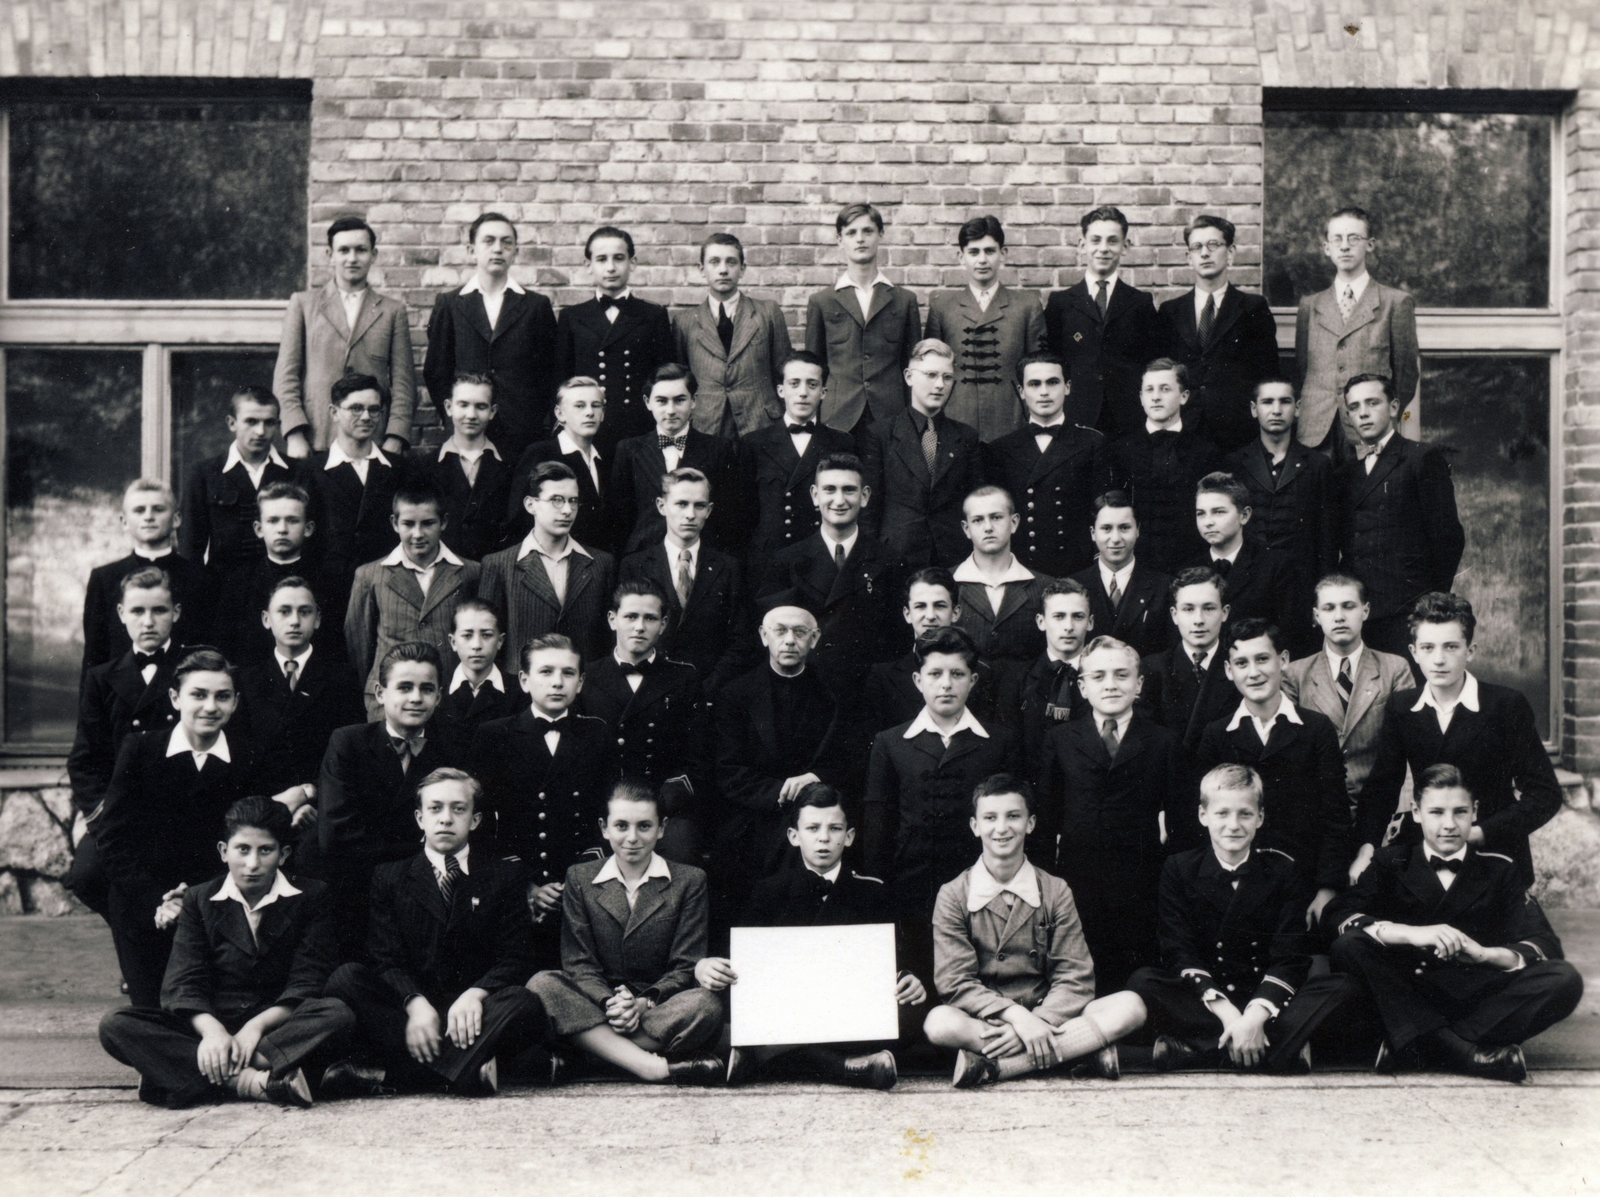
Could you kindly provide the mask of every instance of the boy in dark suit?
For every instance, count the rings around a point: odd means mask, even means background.
[[[305,1069],[320,1080],[356,1020],[344,1002],[321,994],[337,963],[337,938],[324,884],[310,879],[292,882],[282,869],[290,853],[290,817],[281,805],[256,795],[234,802],[224,816],[225,839],[216,845],[228,872],[185,892],[161,992],[161,1009],[117,1009],[100,1022],[100,1041],[110,1056],[140,1071],[139,1099],[175,1110],[226,1095],[283,1105],[310,1107],[314,1096]]]
[[[1411,607],[1426,592],[1449,592],[1464,550],[1465,535],[1458,516],[1449,462],[1442,451],[1399,436],[1396,424],[1401,408],[1387,377],[1360,374],[1346,383],[1343,404],[1362,441],[1360,457],[1344,462],[1337,475],[1343,499],[1341,568],[1364,581],[1373,613],[1364,630],[1365,641],[1381,651],[1406,655]]]
[[[182,521],[179,527],[179,552],[192,561],[203,562],[217,584],[239,568],[259,558],[262,548],[254,527],[258,517],[257,496],[264,487],[276,482],[289,482],[307,488],[311,483],[310,465],[304,460],[285,461],[273,444],[280,425],[278,400],[265,387],[240,387],[231,397],[227,425],[234,438],[225,454],[195,463],[184,483]]]
[[[308,546],[317,525],[310,517],[310,493],[306,488],[291,482],[271,482],[260,488],[254,532],[266,549],[264,556],[233,571],[219,592],[214,612],[218,643],[226,655],[244,665],[258,662],[270,655],[274,643],[269,629],[264,626],[261,615],[273,590],[285,577],[301,577],[316,591],[320,604],[338,589],[328,584],[324,570],[313,560]],[[315,634],[315,646],[326,655],[345,659],[341,610],[337,618],[325,614]]]
[[[646,405],[648,385],[659,367],[678,358],[668,309],[632,295],[628,281],[635,263],[635,246],[630,234],[620,228],[605,226],[595,229],[586,240],[585,253],[595,287],[595,299],[564,307],[557,323],[556,365],[558,378],[581,375],[598,379],[605,389],[607,418],[597,434],[596,449],[609,459],[620,440],[649,432],[653,422]]]
[[[1474,845],[1479,810],[1459,768],[1438,763],[1419,771],[1415,806],[1421,841],[1382,848],[1356,884],[1329,904],[1322,917],[1325,931],[1337,935],[1330,953],[1332,966],[1358,979],[1376,1008],[1386,1033],[1374,1069],[1382,1074],[1415,1060],[1480,1078],[1520,1082],[1528,1076],[1521,1043],[1572,1013],[1583,992],[1582,975],[1561,957],[1561,946],[1536,900],[1527,892],[1518,863],[1501,854]]]
[[[660,844],[661,853],[670,860],[697,864],[702,856],[701,812],[710,798],[712,763],[706,751],[709,738],[704,697],[697,670],[691,665],[670,659],[658,649],[667,615],[666,595],[650,580],[620,582],[613,595],[609,621],[615,636],[614,652],[588,665],[581,700],[582,713],[603,720],[615,745],[612,751],[622,775],[653,786],[671,823]]]
[[[1238,693],[1225,674],[1226,654],[1222,651],[1221,634],[1229,613],[1222,597],[1224,581],[1208,568],[1194,568],[1182,570],[1172,581],[1168,605],[1169,618],[1179,633],[1176,644],[1142,662],[1144,682],[1140,700],[1158,724],[1174,732],[1187,754],[1193,754],[1206,727],[1214,720],[1232,712],[1238,704]],[[1199,776],[1196,772],[1191,780],[1197,784]]]
[[[1153,296],[1133,287],[1119,275],[1120,262],[1128,244],[1128,220],[1118,208],[1103,205],[1082,215],[1079,254],[1086,273],[1082,282],[1050,295],[1045,307],[1046,349],[1068,363],[1071,404],[1068,420],[1073,424],[1096,429],[1112,440],[1135,430],[1142,422],[1139,398],[1141,374],[1147,362],[1160,354],[1159,326]]]
[[[169,730],[147,730],[129,736],[121,743],[96,830],[102,868],[109,883],[107,918],[132,1006],[156,1009],[172,943],[171,928],[180,913],[184,891],[220,872],[215,846],[223,838],[223,816],[254,780],[244,743],[230,744],[224,729],[238,706],[234,668],[213,649],[187,651],[174,670],[170,698],[179,722]]]
[[[1227,1061],[1237,1067],[1282,1072],[1311,1071],[1311,1039],[1319,1026],[1357,997],[1358,987],[1343,974],[1309,976],[1316,943],[1303,918],[1309,891],[1295,861],[1277,849],[1252,847],[1262,823],[1263,788],[1260,776],[1247,765],[1217,765],[1201,780],[1199,817],[1209,836],[1209,845],[1170,856],[1160,874],[1160,967],[1141,967],[1127,983],[1147,1009],[1146,1024],[1156,1035],[1151,1061],[1159,1072]]]
[[[1133,707],[1141,682],[1139,657],[1130,647],[1107,636],[1093,639],[1081,657],[1080,687],[1090,709],[1084,718],[1056,724],[1044,738],[1040,860],[1049,861],[1071,888],[1095,965],[1097,993],[1104,995],[1123,989],[1134,970],[1157,962],[1157,896],[1166,826],[1186,804],[1175,736]]]
[[[1093,559],[1093,546],[1086,530],[1091,523],[1094,497],[1113,485],[1108,444],[1102,433],[1068,422],[1064,409],[1068,395],[1065,365],[1054,353],[1033,353],[1019,361],[1015,385],[1030,418],[1026,425],[983,446],[984,478],[1008,491],[1025,515],[1019,526],[1015,551],[1026,566],[1052,576],[1068,575],[1087,566]]]
[[[440,496],[445,545],[463,558],[477,562],[506,544],[505,522],[510,501],[511,468],[487,433],[498,412],[495,378],[479,374],[456,375],[446,409],[452,434],[437,451],[421,450],[405,462],[407,471]]]
[[[1145,658],[1168,647],[1175,633],[1168,610],[1172,578],[1146,565],[1135,555],[1140,531],[1131,496],[1124,490],[1110,490],[1096,497],[1090,534],[1097,551],[1096,563],[1072,577],[1089,591],[1094,626],[1104,635],[1111,635],[1135,648]]]
[[[744,671],[752,657],[754,638],[750,632],[743,574],[737,559],[708,545],[701,536],[713,509],[711,482],[700,470],[682,466],[661,478],[661,494],[655,503],[665,522],[665,538],[623,558],[618,575],[622,583],[646,581],[660,590],[666,605],[661,650],[674,659],[691,665],[698,671],[705,694],[712,700],[725,684]]]
[[[653,432],[618,442],[612,472],[611,505],[617,524],[614,539],[628,554],[661,540],[666,525],[658,504],[662,491],[662,478],[682,468],[692,468],[707,476],[713,495],[734,493],[736,451],[733,442],[694,429],[689,422],[694,408],[695,379],[683,365],[671,361],[657,368],[648,385],[646,405],[656,424]],[[726,517],[713,514],[708,527],[711,540],[725,547],[737,544],[734,525],[737,513],[731,506]]]
[[[925,704],[914,678],[919,665],[914,650],[909,650],[895,661],[873,664],[866,680],[858,715],[866,735],[866,748],[880,731],[915,718]],[[902,616],[917,640],[955,624],[963,613],[958,600],[959,586],[946,568],[931,566],[915,572],[907,581]],[[994,718],[1002,697],[993,670],[980,658],[969,704],[981,721]]]
[[[695,967],[707,954],[707,875],[693,866],[669,863],[655,851],[666,823],[657,796],[645,784],[624,780],[617,783],[608,800],[602,831],[613,854],[603,862],[577,864],[568,871],[562,895],[561,970],[536,973],[527,986],[544,1006],[552,1036],[571,1043],[649,1083],[717,1085],[725,1078],[725,1062],[708,1052],[726,1020],[722,999],[696,984]]]
[[[1351,814],[1337,734],[1327,717],[1297,705],[1282,690],[1288,655],[1280,630],[1266,621],[1257,619],[1232,622],[1225,638],[1226,672],[1242,699],[1233,714],[1207,724],[1196,753],[1196,767],[1203,772],[1223,763],[1250,765],[1262,777],[1265,824],[1260,841],[1263,848],[1276,848],[1293,858],[1314,895],[1306,912],[1306,926],[1313,926],[1327,903],[1346,883],[1351,854]],[[1192,834],[1173,836],[1176,846],[1188,846]]]
[[[555,436],[528,446],[516,463],[507,492],[506,540],[521,539],[533,528],[532,516],[524,506],[529,476],[540,463],[559,460],[571,468],[579,483],[579,511],[571,532],[583,544],[615,553],[614,522],[607,503],[610,487],[609,459],[603,461],[593,443],[605,418],[606,391],[601,382],[583,375],[567,379],[558,390],[554,411]]]
[[[1039,621],[1042,593],[1052,580],[1023,566],[1011,549],[1020,518],[1010,494],[998,487],[984,486],[969,494],[963,504],[962,529],[972,546],[972,552],[951,574],[957,583],[960,614],[954,623],[973,637],[982,658],[993,670],[997,685],[1003,689],[1032,662],[1045,644]]]
[[[124,493],[121,520],[131,539],[131,552],[125,557],[92,570],[86,585],[83,614],[84,646],[82,668],[84,673],[95,666],[115,660],[130,649],[129,638],[117,608],[122,596],[121,583],[127,575],[153,566],[166,572],[172,587],[171,600],[184,617],[183,642],[202,643],[210,630],[211,583],[202,564],[190,561],[176,552],[175,529],[181,522],[172,490],[161,480],[142,478],[130,483]]]
[[[1208,549],[1190,564],[1211,570],[1224,579],[1224,600],[1229,609],[1229,620],[1264,619],[1284,629],[1289,647],[1296,648],[1306,643],[1311,625],[1309,607],[1296,608],[1291,605],[1296,595],[1292,565],[1286,555],[1245,538],[1245,526],[1252,520],[1248,490],[1230,474],[1215,472],[1199,480],[1194,502],[1196,525]]]
[[[534,967],[523,870],[484,851],[473,855],[468,833],[481,821],[481,787],[468,773],[442,767],[421,778],[416,787],[415,821],[422,831],[422,851],[380,866],[372,878],[368,963],[345,963],[330,978],[326,991],[352,1008],[363,1036],[384,1062],[385,1080],[408,1088],[440,1089],[467,1095],[492,1095],[499,1090],[499,1054],[511,1057],[539,1043],[545,1025],[537,1001],[524,986]]]
[[[1257,382],[1278,372],[1277,326],[1264,296],[1245,293],[1229,283],[1228,274],[1235,256],[1235,226],[1220,215],[1204,214],[1194,217],[1184,231],[1184,240],[1197,285],[1193,289],[1162,304],[1159,313],[1165,355],[1187,366],[1194,395],[1190,413],[1205,438],[1225,452],[1237,449],[1257,437],[1257,425],[1247,410]]]
[[[464,745],[470,743],[478,727],[488,721],[506,718],[516,713],[524,705],[519,696],[509,689],[497,662],[503,651],[505,639],[499,617],[493,607],[477,598],[466,598],[455,607],[449,642],[457,663],[440,703],[438,718],[451,728],[454,738]]]
[[[870,425],[860,440],[865,483],[878,501],[865,509],[864,522],[868,530],[881,538],[888,551],[911,569],[936,564],[951,566],[964,555],[966,541],[961,533],[961,505],[966,495],[982,483],[980,445],[976,430],[942,414],[955,379],[952,352],[942,341],[922,340],[913,349],[904,375],[911,394],[911,405],[890,418]]]
[[[1526,697],[1516,690],[1479,681],[1467,668],[1474,656],[1475,615],[1469,602],[1455,594],[1425,594],[1411,611],[1411,654],[1423,673],[1423,689],[1392,694],[1387,703],[1375,760],[1357,806],[1357,843],[1361,845],[1351,874],[1359,873],[1386,838],[1408,766],[1414,779],[1434,763],[1458,767],[1482,820],[1468,834],[1472,846],[1511,858],[1520,885],[1532,886],[1534,875],[1528,837],[1561,810],[1561,790]],[[1415,844],[1419,830],[1410,813],[1402,815],[1397,840]]]
[[[398,484],[398,471],[373,439],[381,428],[389,405],[389,392],[375,377],[350,374],[335,382],[331,390],[332,425],[336,433],[328,449],[313,455],[313,505],[318,514],[323,565],[330,585],[338,588],[327,600],[328,616],[342,624],[350,585],[357,566],[385,557],[399,540],[391,522],[393,498]]]
[[[1015,675],[1002,693],[996,716],[1020,731],[1025,771],[1035,778],[1042,776],[1047,736],[1059,724],[1082,717],[1090,711],[1080,684],[1084,652],[1092,637],[1094,623],[1087,594],[1081,584],[1069,579],[1054,579],[1041,590],[1040,610],[1035,620],[1045,642],[1044,650],[1020,676]]]

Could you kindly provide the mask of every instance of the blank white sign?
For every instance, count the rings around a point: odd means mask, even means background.
[[[734,1046],[777,1045],[892,1040],[898,1037],[898,1012],[895,994],[897,971],[893,923],[814,927],[732,928],[730,958],[738,980],[731,988],[731,1041]]]

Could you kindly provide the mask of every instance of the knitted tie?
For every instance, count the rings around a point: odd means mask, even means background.
[[[1214,329],[1216,310],[1213,296],[1208,294],[1199,319],[1199,334],[1202,347],[1208,347],[1211,341]]]
[[[1350,670],[1350,661],[1348,657],[1342,657],[1339,672],[1337,679],[1337,684],[1340,691],[1342,707],[1347,707],[1353,692],[1353,681]]]
[[[1205,652],[1197,650],[1192,653],[1195,676],[1198,681],[1203,681],[1204,677],[1204,668]]]
[[[720,304],[717,326],[718,335],[726,354],[730,350],[733,337],[734,327],[726,304]]]
[[[1107,280],[1102,279],[1097,281],[1096,303],[1099,310],[1102,321],[1106,318],[1108,307],[1108,294],[1109,286]]]
[[[1355,305],[1355,294],[1352,286],[1347,285],[1337,297],[1337,303],[1343,319],[1348,322]]]
[[[933,473],[938,451],[938,435],[932,419],[930,417],[926,422],[921,441],[922,452],[930,475]]]
[[[677,594],[680,601],[680,606],[686,607],[692,590],[693,582],[691,552],[685,548],[680,550],[676,583]]]
[[[1115,719],[1109,717],[1104,720],[1101,731],[1101,737],[1110,757],[1114,760],[1120,743],[1117,732],[1117,724]]]
[[[453,854],[446,854],[445,859],[445,872],[440,881],[440,890],[447,912],[451,906],[455,887],[463,875],[457,856]]]
[[[287,681],[288,687],[291,692],[295,689],[299,670],[299,664],[295,659],[291,658],[284,663],[284,675]]]

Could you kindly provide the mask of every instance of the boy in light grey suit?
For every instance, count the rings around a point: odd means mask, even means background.
[[[1379,374],[1391,380],[1391,390],[1403,410],[1416,394],[1420,371],[1414,300],[1407,292],[1375,282],[1367,272],[1366,259],[1376,242],[1371,236],[1371,218],[1361,207],[1340,208],[1328,221],[1324,252],[1338,269],[1332,287],[1301,298],[1297,315],[1295,350],[1301,401],[1296,435],[1303,444],[1342,459],[1359,439],[1342,407],[1345,382],[1362,374]],[[1335,427],[1342,427],[1343,437],[1334,436]]]
[[[792,350],[788,328],[778,304],[743,293],[739,287],[745,265],[742,243],[730,233],[713,233],[701,246],[701,267],[707,283],[707,300],[671,315],[678,360],[688,366],[698,383],[692,426],[699,431],[733,440],[770,424],[783,416],[783,405],[776,391],[783,363]]]
[[[373,291],[366,281],[376,254],[376,233],[359,217],[337,218],[328,228],[329,254],[335,277],[321,288],[293,294],[285,314],[272,388],[281,405],[282,428],[289,457],[303,457],[327,448],[331,439],[330,391],[332,384],[348,373],[376,376],[391,391],[391,404],[381,446],[386,453],[402,453],[408,446],[415,401],[415,371],[405,303]]]

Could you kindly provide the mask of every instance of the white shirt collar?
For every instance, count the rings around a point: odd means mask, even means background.
[[[619,303],[631,298],[631,288],[626,288],[618,295],[614,297],[608,297],[600,290],[597,287],[594,291],[596,301],[604,305],[611,301]]]
[[[1395,436],[1397,429],[1393,425],[1369,452],[1368,457],[1374,457],[1380,454]]]
[[[1145,427],[1147,434],[1153,435],[1160,432],[1169,432],[1180,433],[1183,429],[1183,424],[1181,416],[1176,422],[1169,426],[1162,428],[1156,427],[1154,423],[1147,418],[1145,422]]]
[[[478,273],[474,272],[473,276],[460,289],[459,294],[463,295],[483,291]],[[520,294],[524,294],[525,290],[508,272],[506,284],[506,290]]]
[[[1469,845],[1464,845],[1455,852],[1447,855],[1439,853],[1424,843],[1424,851],[1425,859],[1430,862],[1438,860],[1458,861],[1466,859]]]
[[[1107,283],[1107,291],[1108,299],[1114,293],[1116,286],[1120,280],[1119,271],[1115,271],[1109,276],[1102,280],[1086,269],[1084,276],[1084,280],[1091,299],[1096,298],[1099,283],[1103,281]]]
[[[217,902],[237,901],[242,908],[253,939],[257,938],[262,911],[281,898],[299,895],[302,891],[291,883],[281,869],[275,873],[273,882],[267,893],[252,907],[239,890],[231,874],[227,875],[222,885],[210,901]]]
[[[1008,882],[1001,882],[994,878],[980,858],[969,872],[969,889],[967,908],[969,912],[976,912],[985,908],[996,898],[1007,891],[1036,910],[1043,904],[1037,872],[1031,862],[1026,860],[1016,874]]]
[[[1219,311],[1229,288],[1229,284],[1225,283],[1223,287],[1215,292],[1207,292],[1196,286],[1194,293],[1194,301],[1197,323],[1208,297],[1214,296],[1214,313]]]
[[[1115,717],[1117,738],[1120,743],[1125,738],[1133,716],[1133,708],[1131,707],[1120,716]],[[1101,730],[1107,717],[1091,710],[1089,716],[1097,732]]]
[[[186,731],[181,723],[173,727],[165,754],[168,758],[188,753],[195,757],[197,764],[202,764],[206,756],[214,756],[223,761],[231,763],[231,757],[225,731],[220,731],[216,740],[210,749],[203,752],[193,748]]]
[[[1292,724],[1303,725],[1303,721],[1296,710],[1294,704],[1287,695],[1280,693],[1280,701],[1278,707],[1269,720],[1262,722],[1249,713],[1247,704],[1242,700],[1227,726],[1228,731],[1238,730],[1245,718],[1251,718],[1264,745],[1272,728],[1279,717],[1286,717]]]
[[[1235,562],[1243,547],[1244,542],[1242,537],[1231,553],[1219,554],[1214,547],[1208,549],[1209,560],[1213,562],[1221,560],[1227,560],[1231,563]]]
[[[266,461],[257,466],[252,467],[244,463],[236,441],[230,443],[222,471],[224,473],[239,465],[246,465],[247,470],[263,470],[268,462],[288,470],[287,464],[278,452],[275,446],[269,446],[269,452]]]
[[[296,662],[298,674],[303,675],[304,669],[314,652],[314,646],[308,646],[303,653],[292,659]],[[274,654],[280,674],[284,671],[285,665],[291,658],[286,654],[275,643]]]
[[[1108,592],[1110,588],[1110,583],[1114,578],[1120,590],[1125,593],[1131,580],[1131,574],[1136,563],[1136,557],[1129,559],[1125,565],[1114,570],[1102,560],[1096,558],[1103,584]]]
[[[668,536],[663,542],[668,562],[674,572],[675,577],[680,552],[685,549],[690,553],[691,573],[698,573],[698,556],[702,541],[697,540],[693,545],[684,546],[681,550]]]
[[[866,288],[857,287],[848,274],[841,275],[834,287],[835,291],[850,288],[858,290],[872,291],[877,285],[881,284],[892,287],[894,285],[888,277],[880,269],[876,276]]]
[[[842,860],[825,873],[817,874],[825,880],[831,882],[836,882],[840,876],[842,871]],[[809,865],[803,865],[807,870],[814,872]]]
[[[1355,302],[1359,302],[1363,295],[1370,280],[1370,274],[1364,269],[1362,273],[1356,278],[1347,282],[1342,282],[1335,278],[1334,287],[1336,297],[1342,295],[1347,287],[1353,292]]]
[[[1220,645],[1220,639],[1204,651],[1204,657],[1199,666],[1204,670],[1209,670]],[[1196,650],[1180,638],[1178,648],[1188,662],[1193,663],[1193,655]]]
[[[1231,875],[1235,874],[1249,862],[1250,856],[1248,852],[1244,860],[1235,865],[1230,865],[1223,861],[1213,847],[1212,851],[1213,857],[1219,867],[1226,873]]]
[[[598,886],[610,881],[617,881],[627,888],[638,889],[644,882],[658,878],[670,881],[672,875],[667,860],[658,853],[653,853],[645,872],[637,884],[630,887],[627,881],[623,878],[615,854],[610,855],[592,880],[593,885]]]
[[[142,559],[150,561],[158,561],[175,552],[175,540],[167,548],[159,550],[152,550],[137,544],[132,547],[132,554]]]
[[[1340,662],[1346,658],[1331,650],[1325,643],[1324,650],[1332,676],[1337,678],[1340,668]],[[1348,657],[1352,679],[1357,675],[1365,643],[1358,643]]]
[[[929,709],[925,706],[905,732],[903,738],[909,740],[924,732],[933,732],[942,738],[947,746],[956,734],[963,730],[969,730],[986,740],[990,735],[968,707],[964,709],[955,726],[948,735],[937,728],[933,721]]]
[[[844,547],[847,558],[853,552],[853,548],[859,537],[860,529],[859,523],[844,540],[835,540],[825,524],[823,529],[819,529],[819,533],[830,557],[834,555],[835,546],[840,545]]]
[[[742,295],[740,291],[735,291],[732,295],[724,299],[708,294],[707,299],[708,307],[713,317],[716,317],[721,308],[726,307],[731,320],[736,316]]]
[[[1425,684],[1421,689],[1420,696],[1411,709],[1415,713],[1426,707],[1431,707],[1443,717],[1451,713],[1458,706],[1463,706],[1474,712],[1478,712],[1480,708],[1479,685],[1474,675],[1469,670],[1465,676],[1464,684],[1456,702],[1448,707],[1441,706],[1434,693],[1431,683]]]
[[[445,856],[424,844],[424,853],[432,866],[436,874],[445,874],[447,869]],[[454,854],[463,874],[470,874],[468,859],[471,844],[463,844],[459,851]]]
[[[971,282],[967,283],[969,293],[979,304],[985,311],[997,294],[1001,283],[996,279],[989,287],[981,289]]]
[[[485,440],[483,448],[470,456],[462,450],[456,446],[453,439],[448,440],[441,446],[437,460],[442,462],[447,454],[454,454],[470,460],[478,458],[486,454],[493,455],[496,459],[504,460],[492,441]]]
[[[387,466],[393,466],[383,452],[375,439],[372,443],[369,454],[363,460],[349,457],[338,441],[335,440],[329,444],[327,460],[323,469],[332,470],[345,463],[355,464],[358,460],[377,461]]]
[[[448,545],[441,541],[438,555],[430,565],[425,567],[416,565],[406,557],[402,546],[397,546],[383,559],[382,564],[386,566],[401,566],[417,573],[431,572],[441,561],[458,566],[464,565],[462,559],[450,549]]]
[[[1005,572],[997,579],[992,580],[980,572],[975,560],[975,554],[971,554],[953,572],[952,577],[959,583],[974,583],[986,586],[1000,586],[1014,582],[1026,582],[1035,579],[1034,573],[1028,569],[1013,555],[1010,563]]]
[[[560,553],[547,557],[553,561],[560,561],[575,553],[588,557],[592,555],[569,534],[566,546]],[[517,557],[519,561],[533,553],[538,553],[542,556],[546,556],[537,544],[535,531],[530,531],[521,543]]]
[[[593,460],[598,459],[598,453],[592,443],[586,451],[582,448],[564,427],[558,431],[557,437],[558,445],[563,455],[577,452],[587,460]]]
[[[470,680],[464,664],[458,664],[452,677],[446,693],[453,693],[462,687],[470,685]],[[504,694],[506,690],[503,675],[497,665],[493,665],[483,682]]]

